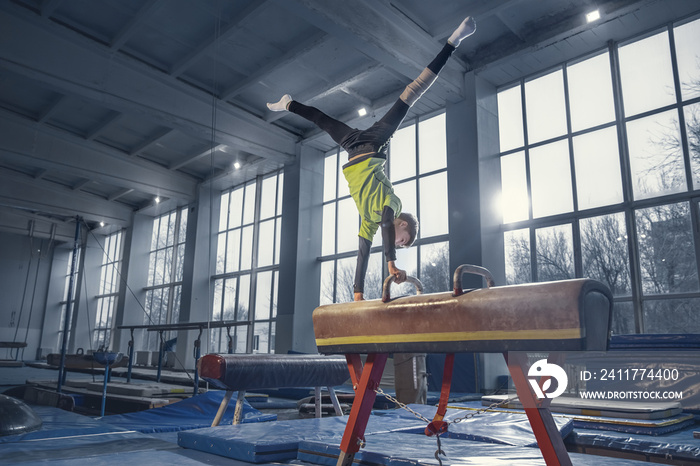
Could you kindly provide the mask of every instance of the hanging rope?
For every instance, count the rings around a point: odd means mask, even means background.
[[[209,207],[209,213],[210,233],[214,231],[215,226],[214,221],[214,211],[213,206],[214,202],[213,181],[213,177],[215,172],[214,161],[214,152],[216,145],[216,134],[219,93],[217,79],[217,60],[213,60],[212,79],[212,103],[211,126],[210,152],[209,156],[210,160]],[[212,280],[208,280],[207,338],[205,349],[205,353],[211,352],[209,347],[211,340],[211,323],[214,298],[214,293]],[[219,0],[216,3],[214,23],[214,55],[218,55],[220,43],[219,41],[221,28],[221,4]],[[211,271],[212,263],[212,234],[210,234],[208,244],[208,271]]]
[[[33,260],[33,245],[31,241],[31,236],[33,228],[33,221],[31,221],[30,234],[30,256],[27,268],[22,295],[20,306],[19,315],[16,323],[14,335],[13,339],[13,343],[16,343],[19,330],[24,309],[25,302],[27,289],[29,281],[30,272]],[[36,285],[36,279],[35,281],[35,287]]]
[[[55,237],[56,224],[52,224],[51,232],[51,236],[45,252],[43,252],[43,240],[40,241],[38,253],[35,253],[34,238],[34,231],[35,225],[34,220],[30,220],[28,233],[29,241],[29,260],[23,289],[19,315],[17,321],[15,331],[13,338],[13,343],[16,343],[25,306],[25,302],[32,264],[35,257],[38,257],[37,262],[28,319],[23,342],[26,344],[33,311],[34,299],[35,298],[39,271],[41,259],[46,257]],[[17,348],[14,357],[16,361],[19,357],[19,348]],[[12,357],[12,349],[10,349],[10,357]],[[22,347],[22,358],[24,349]]]

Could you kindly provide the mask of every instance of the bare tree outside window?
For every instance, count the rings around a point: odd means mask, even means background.
[[[560,280],[564,280],[574,278],[573,245],[570,225],[559,225],[553,227],[543,228],[536,230],[536,250],[537,280],[540,282]]]
[[[580,220],[582,261],[583,265],[583,276],[596,279],[608,285],[614,296],[627,295],[631,294],[631,281],[629,263],[628,245],[624,215],[620,213],[585,219]]]

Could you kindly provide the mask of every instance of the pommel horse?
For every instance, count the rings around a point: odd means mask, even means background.
[[[454,356],[455,352],[503,352],[519,398],[524,407],[547,466],[572,464],[549,409],[550,398],[538,399],[528,381],[526,355],[511,352],[603,351],[607,349],[613,299],[610,289],[596,280],[580,279],[495,287],[491,272],[481,267],[463,264],[454,273],[454,292],[416,295],[391,299],[388,290],[394,276],[385,280],[382,300],[322,305],[312,313],[317,348],[321,354],[344,354],[356,394],[342,440],[337,466],[349,466],[364,440],[364,433],[375,399],[384,367],[389,353],[447,353],[440,399],[436,416],[426,429],[426,435],[439,435],[447,430],[447,423],[443,421],[449,396]],[[487,289],[462,290],[462,275],[467,272],[484,276]],[[359,354],[368,354],[364,367]],[[539,382],[541,387],[547,379],[543,378]]]

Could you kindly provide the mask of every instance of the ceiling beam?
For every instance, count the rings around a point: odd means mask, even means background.
[[[71,188],[74,191],[78,191],[80,190],[92,182],[92,180],[87,178],[82,178],[77,182],[72,185]]]
[[[112,112],[111,115],[106,118],[97,124],[85,137],[86,140],[90,141],[95,139],[101,135],[105,131],[113,124],[117,122],[124,115],[118,112]]]
[[[66,95],[61,95],[51,103],[42,113],[37,120],[38,123],[45,123],[51,116],[55,114],[55,113],[61,105],[66,99]]]
[[[28,210],[46,214],[70,217],[78,215],[90,221],[110,223],[126,226],[130,224],[133,210],[123,205],[102,199],[96,196],[81,192],[75,192],[68,188],[43,180],[33,180],[32,178],[19,176],[15,173],[9,173],[4,170],[0,170],[0,206]]]
[[[478,2],[475,4],[471,2],[458,3],[457,5],[464,5],[455,11],[457,18],[451,18],[449,21],[435,27],[431,32],[435,38],[439,40],[448,37],[454,30],[458,26],[453,21],[458,21],[467,16],[471,16],[477,21],[477,34],[479,30],[479,23],[490,16],[498,15],[507,9],[512,7],[517,4],[522,4],[524,0],[490,0],[487,2]]]
[[[268,75],[278,69],[296,61],[302,56],[317,47],[321,45],[329,39],[328,35],[322,32],[320,32],[311,36],[293,48],[278,59],[272,61],[242,81],[225,90],[221,95],[221,100],[229,100],[244,91],[249,87],[258,83],[264,76]]]
[[[126,188],[120,190],[109,195],[107,199],[110,201],[114,201],[124,196],[129,194],[134,191],[134,189]]]
[[[122,28],[112,39],[110,45],[110,50],[118,50],[129,40],[136,29],[151,13],[153,10],[161,4],[163,0],[150,0],[143,4],[137,13]]]
[[[368,64],[363,67],[352,69],[332,78],[329,82],[306,90],[293,96],[297,101],[309,104],[316,100],[320,99],[335,92],[342,91],[342,89],[350,87],[355,83],[364,79],[381,68],[381,66],[376,64]],[[268,112],[266,121],[273,122],[288,115],[288,112]]]
[[[633,14],[649,4],[658,3],[657,0],[601,0],[597,1],[601,14],[601,19],[591,24],[585,22],[585,15],[590,7],[587,3],[575,3],[572,7],[558,12],[556,16],[543,17],[538,21],[529,25],[527,33],[522,31],[519,36],[525,37],[526,41],[498,40],[480,49],[474,60],[474,66],[481,72],[501,64],[505,61],[515,62],[523,56],[528,56],[530,60],[538,60],[537,53],[543,51],[563,40],[580,34],[588,30],[605,29],[611,21],[629,14]],[[559,56],[558,63],[567,58]],[[604,45],[606,41],[602,40],[600,45]],[[605,34],[608,38],[611,34]]]
[[[174,77],[178,77],[216,46],[229,38],[240,30],[239,25],[247,18],[253,15],[261,10],[268,0],[255,0],[247,7],[236,14],[227,25],[225,29],[217,35],[211,37],[205,42],[199,45],[196,49],[176,63],[171,69],[169,74]]]
[[[392,10],[365,0],[348,0],[341,2],[329,2],[322,0],[278,0],[279,5],[320,29],[335,37],[386,67],[398,72],[409,81],[414,80],[440,50],[443,46],[424,33],[417,34],[418,27],[402,28],[405,19]],[[456,94],[460,97],[464,95],[463,75],[465,71],[455,60],[451,60],[442,71],[440,77],[435,86],[449,93]]]
[[[59,220],[43,217],[26,210],[14,208],[0,207],[0,231],[6,232],[23,236],[29,236],[40,239],[51,239],[53,234],[54,241],[63,242],[73,241],[75,234],[75,227]],[[35,246],[39,247],[38,241]]]
[[[175,162],[168,167],[171,170],[176,170],[181,168],[202,158],[208,156],[214,152],[219,151],[223,151],[227,146],[222,144],[218,144],[213,149],[207,148],[207,149],[188,156],[186,156]]]
[[[41,16],[46,18],[50,18],[58,7],[63,3],[63,0],[44,0],[41,4],[40,8]]]
[[[119,112],[136,114],[164,127],[169,127],[203,140],[214,140],[281,163],[294,161],[296,137],[283,129],[267,124],[259,118],[224,102],[214,102],[211,95],[153,68],[122,54],[115,54],[106,47],[100,46],[64,27],[42,19],[10,3],[0,2],[0,66],[25,78],[37,81],[61,93],[78,96]],[[212,121],[216,121],[216,127],[212,129]]]
[[[40,169],[55,170],[77,176],[126,188],[130,188],[154,195],[164,195],[181,199],[191,200],[195,197],[197,180],[179,172],[174,172],[158,165],[140,158],[131,158],[117,150],[95,142],[90,142],[63,130],[37,124],[25,118],[13,114],[6,110],[0,110],[0,155],[2,159],[25,163],[29,162]],[[32,141],[32,145],[27,145],[27,141]]]
[[[129,153],[130,156],[134,156],[146,150],[156,144],[163,139],[169,134],[173,132],[173,129],[169,128],[164,128],[157,131],[149,137],[145,139],[139,144],[130,150]]]

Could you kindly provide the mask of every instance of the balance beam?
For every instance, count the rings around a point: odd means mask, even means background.
[[[602,351],[607,349],[613,299],[610,290],[603,284],[595,280],[581,279],[496,287],[489,271],[478,266],[462,265],[454,273],[454,292],[415,295],[391,299],[387,290],[393,280],[391,276],[385,281],[383,299],[320,306],[312,314],[317,347],[322,354],[345,354],[356,395],[342,442],[338,465],[350,465],[361,444],[388,353],[448,353],[441,396],[437,416],[425,431],[430,435],[443,433],[448,425],[442,421],[449,395],[453,356],[457,352],[503,352],[519,397],[524,406],[546,463],[550,465],[572,464],[548,408],[551,398],[538,399],[530,386],[527,376],[527,359],[525,355],[511,352],[549,352],[591,350]],[[461,275],[467,272],[482,275],[489,286],[484,289],[462,290]],[[361,353],[369,354],[364,367],[359,357]]]
[[[321,399],[320,388],[326,386],[329,392],[336,414],[343,416],[342,411],[333,387],[344,383],[349,377],[345,358],[319,355],[285,354],[208,354],[197,360],[197,367],[201,376],[216,388],[227,390],[212,426],[218,425],[227,407],[233,391],[239,391],[233,423],[239,424],[242,405],[246,390],[255,389],[315,386],[316,408],[316,417],[321,417]]]

